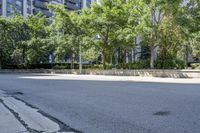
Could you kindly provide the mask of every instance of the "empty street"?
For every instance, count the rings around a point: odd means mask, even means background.
[[[200,133],[200,79],[176,79],[154,78],[147,78],[143,81],[141,77],[119,77],[109,76],[69,75],[37,74],[0,74],[0,90],[6,92],[7,95],[14,97],[31,105],[69,126],[77,131],[85,133]]]

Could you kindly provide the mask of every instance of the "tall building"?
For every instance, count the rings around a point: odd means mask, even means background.
[[[90,6],[92,2],[92,0],[83,0],[79,3],[81,3],[81,8],[83,8],[90,7]]]
[[[0,15],[5,16],[9,16],[11,15],[16,11],[24,16],[27,16],[27,14],[31,14],[32,8],[32,0],[0,0]]]
[[[2,15],[2,0],[0,0],[0,15]]]
[[[33,6],[33,14],[38,14],[36,13],[42,12],[45,16],[50,17],[52,16],[52,13],[50,13],[48,8],[47,7],[47,3],[49,3],[53,1],[51,0],[33,0],[33,4],[32,2]]]
[[[67,10],[68,9],[70,11],[74,10],[78,10],[82,8],[89,7],[92,1],[93,0],[0,0],[0,15],[4,16],[8,16],[12,15],[15,11],[16,9],[16,11],[24,16],[26,16],[29,14],[37,14],[38,12],[42,12],[45,16],[50,17],[52,16],[52,14],[47,7],[47,3],[60,4],[64,4]]]
[[[61,4],[65,5],[66,9],[68,9],[70,11],[74,10],[78,10],[81,9],[82,5],[81,7],[81,3],[80,0],[33,0],[33,14],[38,14],[36,13],[41,12],[48,17],[51,17],[52,15],[52,14],[47,7],[47,3],[56,4]]]
[[[64,4],[68,10],[77,10],[81,9],[81,5],[80,0],[64,0]]]

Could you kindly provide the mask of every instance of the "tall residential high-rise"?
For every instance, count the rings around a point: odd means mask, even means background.
[[[47,3],[49,3],[53,0],[33,0],[33,4],[32,2],[33,6],[33,14],[38,14],[36,13],[42,12],[45,16],[50,17],[52,16],[52,13],[50,13],[48,8],[47,7]]]
[[[41,12],[48,17],[51,17],[52,15],[52,14],[47,7],[47,3],[57,4],[61,4],[65,5],[66,9],[71,10],[69,11],[74,10],[78,10],[82,8],[81,3],[83,3],[79,0],[33,0],[33,14],[38,14],[36,13]]]
[[[81,3],[81,8],[83,8],[90,7],[90,6],[93,1],[94,0],[83,0],[79,3]]]
[[[2,0],[0,0],[0,15],[2,15]]]
[[[0,0],[0,15],[4,16],[8,16],[12,15],[15,11],[16,9],[16,11],[24,16],[27,16],[27,14],[31,14],[32,10],[32,0]]]
[[[29,14],[37,14],[38,12],[42,12],[45,16],[50,17],[52,16],[52,14],[47,7],[48,2],[49,3],[58,4],[64,4],[67,10],[68,9],[70,11],[75,10],[79,10],[82,8],[89,7],[92,1],[93,0],[0,0],[0,15],[5,16],[9,16],[13,14],[15,10],[19,13],[23,15],[23,16],[27,16]]]

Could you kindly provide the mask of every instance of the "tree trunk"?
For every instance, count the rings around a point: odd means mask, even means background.
[[[118,64],[121,64],[121,48],[119,46],[118,51]]]
[[[106,54],[105,49],[103,49],[102,54],[102,59],[103,65],[103,69],[106,69]]]
[[[2,48],[0,48],[0,69],[2,69],[2,62],[3,56],[2,52],[3,52]]]
[[[23,47],[22,56],[22,62],[24,65],[25,61],[25,47]]]
[[[155,57],[155,53],[154,49],[156,48],[152,47],[151,48],[151,53],[150,64],[150,68],[153,69],[154,69],[154,62],[155,58],[153,57]]]
[[[74,69],[74,53],[72,53],[71,60],[71,69]]]

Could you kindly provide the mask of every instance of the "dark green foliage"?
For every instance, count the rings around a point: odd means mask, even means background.
[[[112,68],[123,69],[149,69],[150,67],[150,60],[137,60],[139,61],[135,61],[130,63],[121,63],[114,66],[112,66]]]
[[[79,12],[75,11],[69,12],[61,5],[49,5],[49,7],[55,14],[51,21],[40,13],[36,15],[31,15],[25,18],[17,14],[10,17],[0,17],[0,67],[16,69],[26,68],[33,69],[39,68],[52,69],[69,69],[71,68],[78,69],[79,55],[79,50],[82,49],[82,61],[96,61],[98,57],[98,62],[102,62],[102,64],[89,64],[83,65],[83,69],[110,69],[114,68],[121,69],[146,69],[150,68],[161,69],[183,69],[185,64],[185,63],[179,59],[184,59],[185,51],[183,47],[187,44],[190,53],[193,52],[197,60],[200,59],[200,41],[199,37],[200,33],[200,4],[199,0],[190,0],[188,4],[184,5],[180,5],[182,0],[129,0],[125,2],[124,0],[116,0],[112,1],[108,0],[103,0],[99,3],[92,3],[91,8],[83,9]],[[133,47],[136,47],[136,38],[140,36],[142,49],[141,54],[141,60],[126,64],[126,59],[127,53],[131,53]],[[53,63],[49,64],[49,56],[51,54]],[[57,63],[66,61],[70,59],[71,63]],[[160,16],[157,18],[154,16],[156,15]]]
[[[190,64],[190,66],[194,69],[200,69],[200,63],[194,63]]]
[[[158,69],[184,69],[185,67],[185,62],[181,60],[169,59],[163,60],[159,59],[155,61],[155,68]]]
[[[136,61],[132,63],[129,63],[128,65],[128,69],[149,69],[150,67],[150,60],[138,60],[140,61]]]
[[[71,69],[71,63],[41,63],[37,64],[30,64],[22,65],[24,64],[19,65],[15,65],[9,64],[3,66],[2,68],[5,69]],[[74,69],[78,69],[79,68],[79,64],[78,63],[74,63]]]

